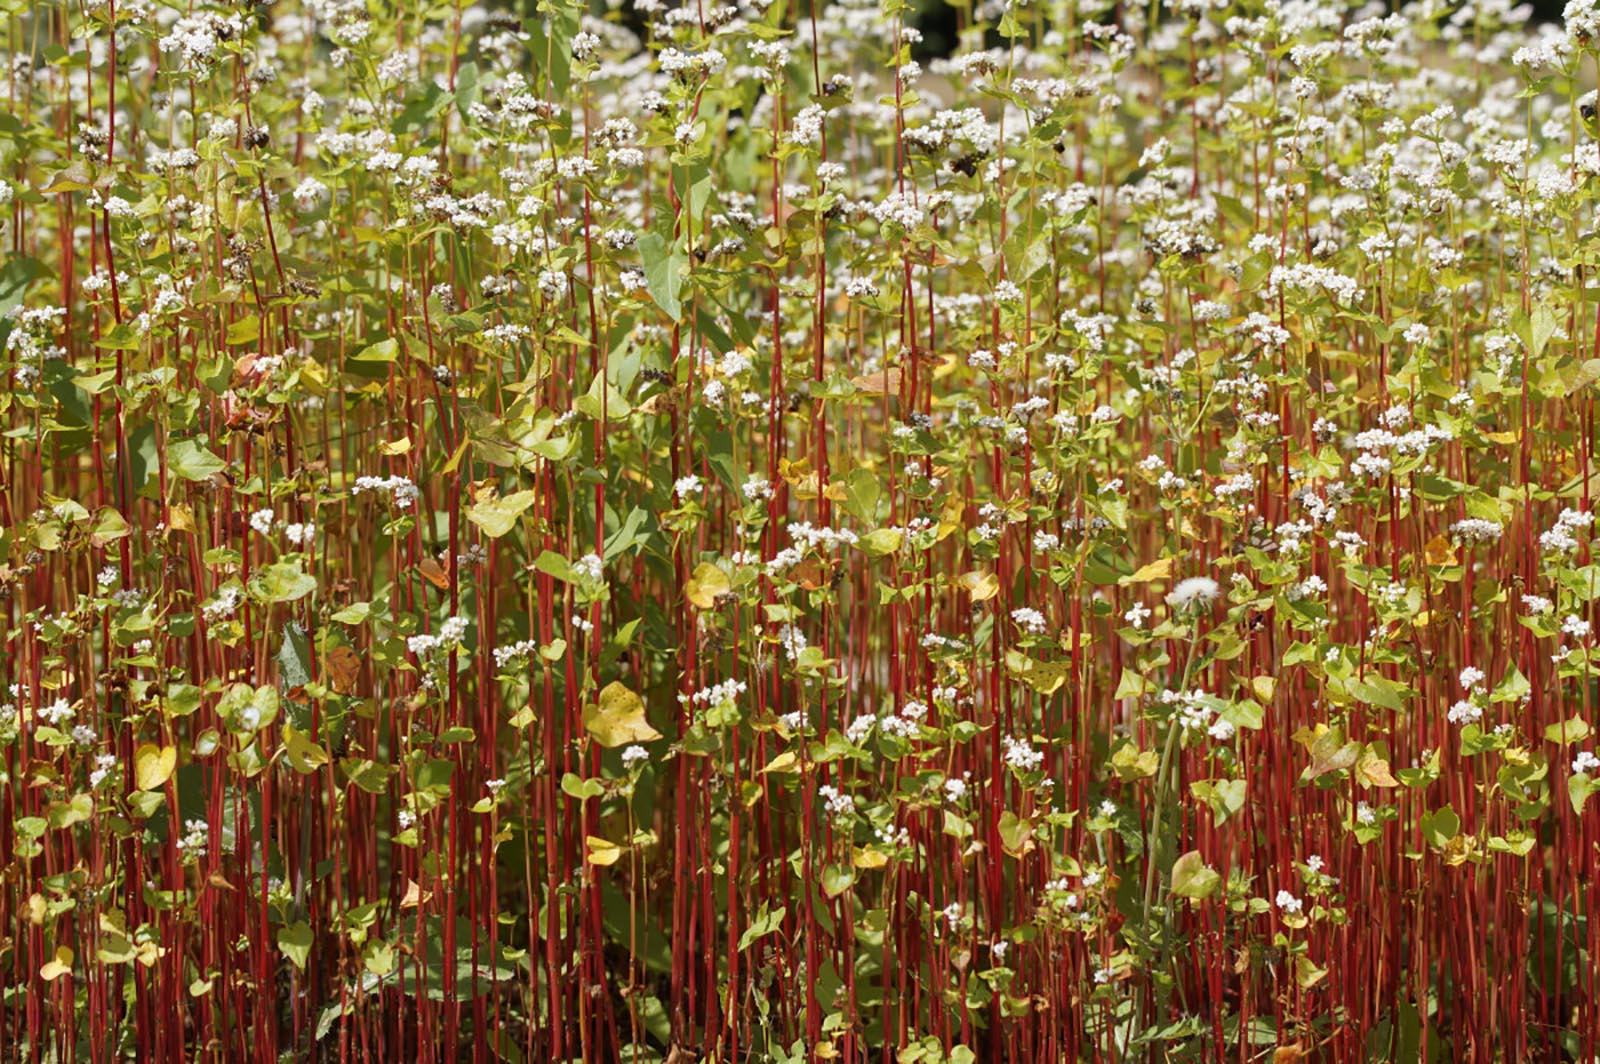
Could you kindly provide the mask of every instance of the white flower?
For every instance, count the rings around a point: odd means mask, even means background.
[[[1303,909],[1303,901],[1286,890],[1279,890],[1276,896],[1275,903],[1278,908],[1287,913],[1300,914]]]
[[[1004,758],[1007,764],[1019,771],[1026,772],[1036,770],[1042,763],[1044,756],[1043,752],[1034,749],[1025,741],[1009,736],[1004,736],[1001,741],[1005,749]]]
[[[1189,577],[1179,582],[1166,597],[1167,604],[1175,610],[1184,611],[1191,609],[1202,610],[1210,607],[1220,594],[1220,588],[1216,581],[1208,577]]]
[[[303,213],[313,211],[329,199],[329,191],[325,185],[314,177],[307,177],[294,188],[293,197],[296,207]]]
[[[265,535],[270,533],[275,517],[274,512],[270,507],[254,511],[249,518],[249,524],[258,534]]]
[[[602,580],[604,575],[604,568],[603,561],[598,554],[591,552],[583,557],[576,563],[575,568],[579,574],[592,582],[598,582]]]
[[[650,756],[648,751],[642,746],[634,744],[625,748],[622,753],[621,758],[625,768],[631,770],[638,765],[649,760]]]
[[[1028,634],[1043,635],[1047,627],[1044,615],[1036,609],[1028,607],[1020,607],[1012,610],[1011,615],[1013,621]]]

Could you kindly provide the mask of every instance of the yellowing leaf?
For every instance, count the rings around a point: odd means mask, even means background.
[[[309,774],[329,763],[330,758],[327,752],[303,733],[286,723],[283,730],[286,756],[293,768],[302,774]]]
[[[45,962],[40,969],[40,977],[47,982],[53,981],[60,977],[71,973],[75,955],[72,949],[63,946],[56,949],[52,960]]]
[[[1265,704],[1269,703],[1274,699],[1276,686],[1276,677],[1265,675],[1260,675],[1252,678],[1251,683],[1252,690],[1257,700]]]
[[[999,590],[999,580],[993,573],[974,570],[964,574],[959,579],[959,586],[969,594],[974,602],[981,602],[995,597]]]
[[[717,598],[731,590],[731,582],[727,574],[714,564],[709,562],[702,562],[697,566],[685,587],[685,598],[698,609],[709,609],[714,606]]]
[[[391,442],[379,442],[379,449],[382,454],[390,456],[397,456],[407,454],[412,448],[412,442],[408,436]]]
[[[613,681],[600,691],[598,703],[586,709],[583,723],[591,736],[604,747],[617,747],[632,743],[653,741],[663,737],[647,722],[643,700],[620,681]]]
[[[172,775],[176,765],[177,753],[174,747],[158,747],[154,742],[140,745],[135,752],[135,778],[137,790],[152,791],[160,789]]]
[[[538,493],[530,489],[513,493],[502,498],[489,499],[474,503],[467,511],[467,518],[491,538],[498,538],[505,535],[514,527],[519,516],[533,504]]]
[[[1171,873],[1171,889],[1173,894],[1196,900],[1207,898],[1221,886],[1222,876],[1206,864],[1198,850],[1191,850],[1180,856],[1173,865]]]
[[[1167,557],[1145,565],[1132,574],[1119,578],[1118,584],[1123,586],[1146,583],[1169,578],[1175,562],[1175,558]]]
[[[585,838],[588,862],[595,865],[604,866],[609,866],[616,863],[623,853],[622,848],[617,844],[596,836],[590,835]]]
[[[895,528],[879,528],[868,533],[860,539],[861,548],[870,555],[877,557],[893,554],[900,549],[904,538],[903,530]]]

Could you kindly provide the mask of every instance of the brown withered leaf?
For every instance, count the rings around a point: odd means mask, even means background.
[[[361,668],[360,658],[350,646],[338,645],[329,650],[326,656],[326,666],[330,685],[338,694],[347,695],[355,691]]]

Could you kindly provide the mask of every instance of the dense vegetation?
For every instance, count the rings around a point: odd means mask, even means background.
[[[0,1057],[31,1061],[1135,1061],[1596,1061],[1600,1054],[1600,757],[1596,756],[1595,392],[1600,383],[1599,5],[1577,0],[1549,27],[1502,0],[1387,8],[1292,0],[1105,6],[1095,0],[961,0],[952,55],[928,57],[906,0],[478,7],[338,1],[9,3],[3,77],[0,454]]]

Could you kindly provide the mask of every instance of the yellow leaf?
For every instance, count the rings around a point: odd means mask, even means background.
[[[73,950],[63,946],[56,949],[52,960],[45,962],[40,969],[40,977],[47,982],[52,981],[60,977],[71,973],[75,955]]]
[[[1119,578],[1119,585],[1125,586],[1135,584],[1146,583],[1169,578],[1176,560],[1170,556],[1148,564],[1142,567],[1133,574]]]
[[[663,737],[647,722],[643,700],[620,681],[613,681],[600,691],[598,704],[587,708],[584,715],[584,724],[590,735],[604,747],[617,747],[631,743],[652,741]]]
[[[390,442],[379,442],[379,449],[382,454],[390,456],[404,455],[412,449],[412,442],[409,437],[402,437],[401,439]]]
[[[1433,566],[1447,566],[1457,564],[1458,558],[1455,550],[1449,541],[1442,535],[1435,535],[1425,546],[1425,558],[1428,565]]]
[[[1517,442],[1519,438],[1519,434],[1515,431],[1501,431],[1497,432],[1489,432],[1484,434],[1487,439],[1494,443],[1509,444]]]
[[[888,861],[888,855],[873,849],[865,849],[857,847],[852,847],[852,864],[859,869],[875,869],[884,867]]]
[[[593,865],[608,866],[616,863],[622,854],[622,848],[616,844],[605,839],[591,835],[586,837],[587,860]]]
[[[174,747],[158,747],[154,742],[140,745],[135,752],[135,779],[137,789],[143,791],[154,791],[162,787],[171,776],[176,766],[177,753]]]
[[[691,604],[700,609],[709,609],[713,607],[718,597],[731,590],[731,582],[727,574],[714,564],[709,562],[702,562],[697,566],[685,587],[685,596]]]
[[[185,504],[174,504],[169,507],[167,527],[171,531],[180,531],[192,534],[196,532],[196,524],[191,507]]]
[[[760,771],[761,774],[774,773],[797,773],[799,769],[798,760],[793,751],[786,751],[779,754]]]
[[[1260,675],[1252,678],[1251,683],[1252,690],[1256,698],[1264,704],[1270,704],[1274,698],[1276,686],[1276,677],[1265,675]]]
[[[959,579],[959,584],[971,597],[974,602],[981,602],[995,597],[999,590],[999,579],[992,573],[975,570],[964,574]]]

